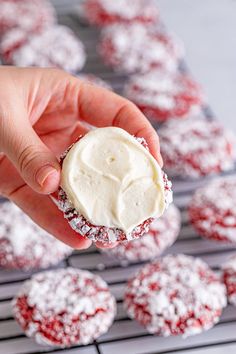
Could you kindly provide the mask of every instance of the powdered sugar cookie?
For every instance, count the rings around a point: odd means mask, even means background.
[[[174,36],[166,33],[159,29],[146,27],[140,24],[135,23],[130,25],[119,24],[115,24],[107,27],[102,31],[101,38],[98,50],[104,60],[105,63],[113,67],[115,70],[126,73],[145,72],[155,68],[164,68],[170,70],[176,69],[179,59],[183,57],[184,51],[182,43]]]
[[[129,316],[135,319],[147,328],[148,332],[167,337],[171,335],[180,335],[187,336],[196,334],[209,329],[218,322],[223,308],[226,304],[225,288],[218,277],[201,259],[186,256],[181,255],[168,255],[162,259],[146,265],[128,282],[125,293],[125,307]]]
[[[124,95],[138,106],[147,117],[156,121],[162,122],[174,117],[175,118],[182,118],[189,114],[198,112],[201,110],[201,106],[203,102],[203,95],[200,87],[189,75],[178,72],[171,72],[160,67],[159,69],[151,71],[148,73],[132,75],[124,89]]]
[[[106,283],[99,277],[89,272],[71,268],[44,272],[36,274],[29,280],[24,283],[13,301],[13,312],[16,319],[23,329],[27,336],[32,337],[40,344],[50,345],[60,347],[70,347],[71,345],[86,344],[91,342],[102,334],[106,332],[112,323],[116,312],[116,305],[114,297],[111,294]]]
[[[3,36],[0,47],[0,51],[5,63],[20,66],[57,67],[73,73],[81,69],[84,65],[86,60],[86,56],[83,44],[68,27],[58,25],[44,31],[43,33],[29,37],[27,32],[17,29],[8,32]]]
[[[154,23],[158,20],[159,14],[155,1],[151,0],[137,0],[133,1],[125,0],[118,0],[114,1],[108,0],[88,0],[84,2],[82,8],[82,14],[92,25],[105,26],[114,23],[121,22],[130,23],[135,22],[148,23]]]
[[[62,171],[61,188],[58,195],[59,207],[63,212],[71,227],[80,234],[94,241],[99,241],[105,243],[135,239],[147,232],[154,217],[160,217],[172,200],[171,184],[160,168],[157,162],[147,150],[144,139],[136,139],[122,129],[113,127],[94,129],[84,136],[67,151],[62,162]]]
[[[228,131],[217,121],[210,121],[196,117],[183,120],[174,119],[164,124],[158,131],[161,143],[161,151],[167,173],[173,176],[177,176],[185,178],[197,178],[230,170],[234,167],[235,149],[235,137]]]
[[[164,250],[172,245],[176,239],[179,233],[181,220],[179,210],[172,204],[165,212],[162,217],[153,221],[150,226],[149,231],[140,238],[132,241],[125,241],[119,244],[115,247],[111,249],[101,249],[102,252],[112,256],[122,261],[125,260],[129,262],[134,262],[145,261],[153,259],[161,254]]]
[[[30,269],[45,268],[57,264],[72,253],[72,249],[68,246],[58,240],[39,227],[25,214],[16,206],[13,203],[5,202],[0,204],[0,266],[6,268],[15,269],[32,270]]]
[[[223,275],[222,273],[224,283],[226,287],[227,291],[228,300],[232,305],[236,306],[236,255],[234,255],[225,263],[223,264],[222,269]]]
[[[203,187],[198,189],[195,193],[190,203],[189,212],[190,221],[198,233],[203,236],[213,240],[227,242],[236,243],[236,212],[235,208],[236,192],[236,177],[228,177],[215,180]]]
[[[22,29],[30,34],[34,33],[38,33],[48,27],[52,26],[56,21],[56,16],[55,11],[53,7],[49,1],[45,0],[37,1],[39,0],[0,0],[0,34],[5,32],[14,28],[18,28]]]
[[[103,80],[99,77],[96,76],[92,74],[85,74],[83,73],[76,76],[82,80],[87,81],[91,84],[97,86],[110,90],[112,90],[112,89],[111,85],[107,82]]]

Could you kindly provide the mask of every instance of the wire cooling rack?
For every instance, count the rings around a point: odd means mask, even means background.
[[[67,354],[79,353],[84,354],[158,354],[162,353],[209,354],[236,353],[236,308],[229,306],[225,309],[219,323],[212,329],[205,333],[184,339],[177,337],[164,338],[151,335],[141,326],[127,317],[123,309],[122,298],[126,280],[140,268],[143,263],[136,263],[128,266],[120,263],[104,254],[100,254],[96,248],[92,247],[85,251],[76,251],[57,267],[64,267],[71,266],[89,270],[99,275],[108,282],[109,286],[117,301],[118,312],[114,323],[108,332],[93,343],[84,347],[78,346],[68,349],[55,349],[38,345],[33,340],[26,337],[13,318],[11,310],[11,301],[24,280],[28,279],[32,274],[15,271],[8,271],[0,270],[0,354],[13,354],[62,353]],[[182,227],[180,235],[176,243],[165,253],[183,253],[200,257],[205,261],[215,270],[219,270],[220,264],[236,251],[231,245],[225,245],[201,239],[195,232],[189,224],[186,208],[193,192],[196,188],[206,183],[206,178],[195,181],[189,181],[174,180],[174,196],[175,204],[180,208],[182,216]],[[73,29],[85,43],[88,56],[88,60],[84,72],[93,73],[108,81],[113,87],[116,92],[121,93],[126,76],[115,73],[106,68],[96,54],[96,46],[98,35],[98,31],[83,24],[75,14],[65,14],[60,16],[60,22],[67,25]],[[212,118],[211,110],[205,106],[204,111],[206,118]],[[236,169],[230,173],[236,174]]]

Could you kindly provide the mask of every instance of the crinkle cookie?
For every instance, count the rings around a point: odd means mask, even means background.
[[[43,272],[36,274],[29,280],[23,283],[23,284],[13,301],[13,313],[16,319],[28,337],[33,337],[37,343],[59,347],[69,347],[73,345],[88,344],[106,332],[112,323],[116,312],[116,305],[114,297],[110,292],[107,285],[103,279],[87,271],[71,268]]]
[[[124,304],[128,314],[132,319],[136,319],[139,323],[147,328],[148,332],[166,337],[172,335],[181,335],[185,337],[196,334],[209,329],[217,323],[224,307],[226,306],[226,300],[225,287],[221,282],[217,275],[200,259],[178,254],[180,255],[169,255],[152,263],[145,265],[128,283],[125,292],[125,297]]]

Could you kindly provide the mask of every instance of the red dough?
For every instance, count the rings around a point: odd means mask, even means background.
[[[113,23],[122,22],[128,23],[133,22],[150,23],[154,23],[158,20],[159,14],[155,1],[151,0],[137,0],[133,1],[127,0],[88,0],[84,2],[82,9],[83,16],[88,20],[90,24],[94,25],[103,26],[109,25]]]
[[[236,211],[235,207],[236,195],[236,177],[227,177],[219,179],[213,181],[196,191],[190,203],[189,212],[190,221],[198,233],[202,236],[213,240],[234,243],[236,243]]]
[[[34,33],[38,33],[48,27],[52,26],[56,21],[56,16],[55,11],[53,7],[48,0],[43,0],[39,1],[37,0],[0,0],[0,34],[5,32],[14,28],[18,28],[22,29],[30,34]]]
[[[44,31],[43,33],[35,35],[29,37],[28,33],[20,29],[14,29],[6,33],[2,38],[0,46],[0,52],[6,64],[12,64],[18,66],[28,66],[51,67],[57,67],[73,73],[81,69],[84,65],[86,60],[86,56],[83,44],[68,27],[58,25]]]
[[[235,255],[229,259],[222,267],[223,276],[223,280],[227,290],[228,301],[233,305],[236,306],[236,255]]]
[[[35,275],[29,280],[24,283],[15,299],[13,301],[13,312],[16,319],[23,329],[27,336],[35,338],[36,342],[40,344],[50,345],[60,347],[69,347],[77,344],[87,344],[91,342],[102,334],[106,332],[112,323],[116,312],[116,305],[114,297],[111,294],[106,283],[99,277],[89,272],[71,268],[39,273]]]
[[[33,221],[16,206],[10,202],[0,203],[0,266],[5,268],[14,269],[19,269],[28,270],[40,268],[45,268],[57,264],[72,253],[72,249],[68,246],[61,242],[33,223]]]
[[[154,218],[149,218],[139,225],[127,236],[121,229],[115,228],[111,228],[104,226],[100,226],[91,224],[87,219],[76,210],[68,199],[65,192],[62,188],[59,188],[57,199],[58,200],[54,200],[58,207],[64,214],[64,216],[68,221],[72,229],[81,235],[88,238],[94,242],[111,243],[123,241],[136,239],[140,237],[144,234],[148,232],[150,225]],[[165,191],[165,197],[166,209],[172,201],[172,189],[171,191],[172,183],[168,179],[167,175],[163,171],[163,179]],[[141,138],[136,138],[144,147],[148,149],[145,139]],[[73,145],[64,153],[61,159],[63,161],[70,149]]]
[[[126,288],[124,304],[129,316],[135,319],[147,328],[148,332],[167,337],[171,335],[180,335],[187,336],[196,334],[209,329],[218,322],[223,308],[226,304],[225,288],[218,277],[201,259],[190,257],[183,255],[168,255],[162,259],[146,265],[129,281]]]
[[[145,74],[138,74],[131,77],[125,87],[124,94],[127,98],[134,102],[148,118],[161,122],[165,121],[171,118],[182,118],[191,113],[200,111],[203,98],[200,86],[188,75],[177,72],[169,72],[168,70],[158,69]]]
[[[112,91],[112,88],[110,84],[98,77],[92,74],[86,74],[82,73],[82,74],[77,75],[78,78],[82,80],[87,81],[91,84],[97,86],[107,89]]]
[[[183,57],[184,53],[183,44],[175,36],[168,34],[159,28],[146,27],[137,23],[130,25],[116,24],[106,27],[102,32],[100,43],[98,50],[103,59],[106,64],[112,66],[117,71],[126,73],[145,72],[158,68],[162,68],[174,71],[178,65],[178,61]]]
[[[134,262],[145,261],[150,260],[158,256],[164,252],[164,250],[172,245],[176,239],[179,233],[181,220],[180,219],[180,212],[174,205],[170,205],[162,217],[153,221],[148,232],[140,238],[132,241],[125,241],[119,244],[115,247],[111,249],[102,249],[101,251],[104,253],[122,261]]]
[[[174,119],[164,124],[158,131],[161,143],[161,151],[167,173],[172,176],[178,176],[184,178],[197,178],[230,170],[234,167],[235,150],[234,152],[235,137],[228,131],[217,121],[211,121],[198,117],[195,117],[183,120]]]

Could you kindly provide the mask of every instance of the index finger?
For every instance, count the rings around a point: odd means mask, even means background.
[[[80,83],[80,88],[78,94],[78,110],[79,118],[94,126],[99,127],[113,126],[122,128],[134,136],[141,137],[145,139],[152,154],[162,166],[162,159],[160,153],[159,139],[156,132],[148,120],[134,104],[128,100],[114,93],[102,88],[90,85],[86,83]]]

